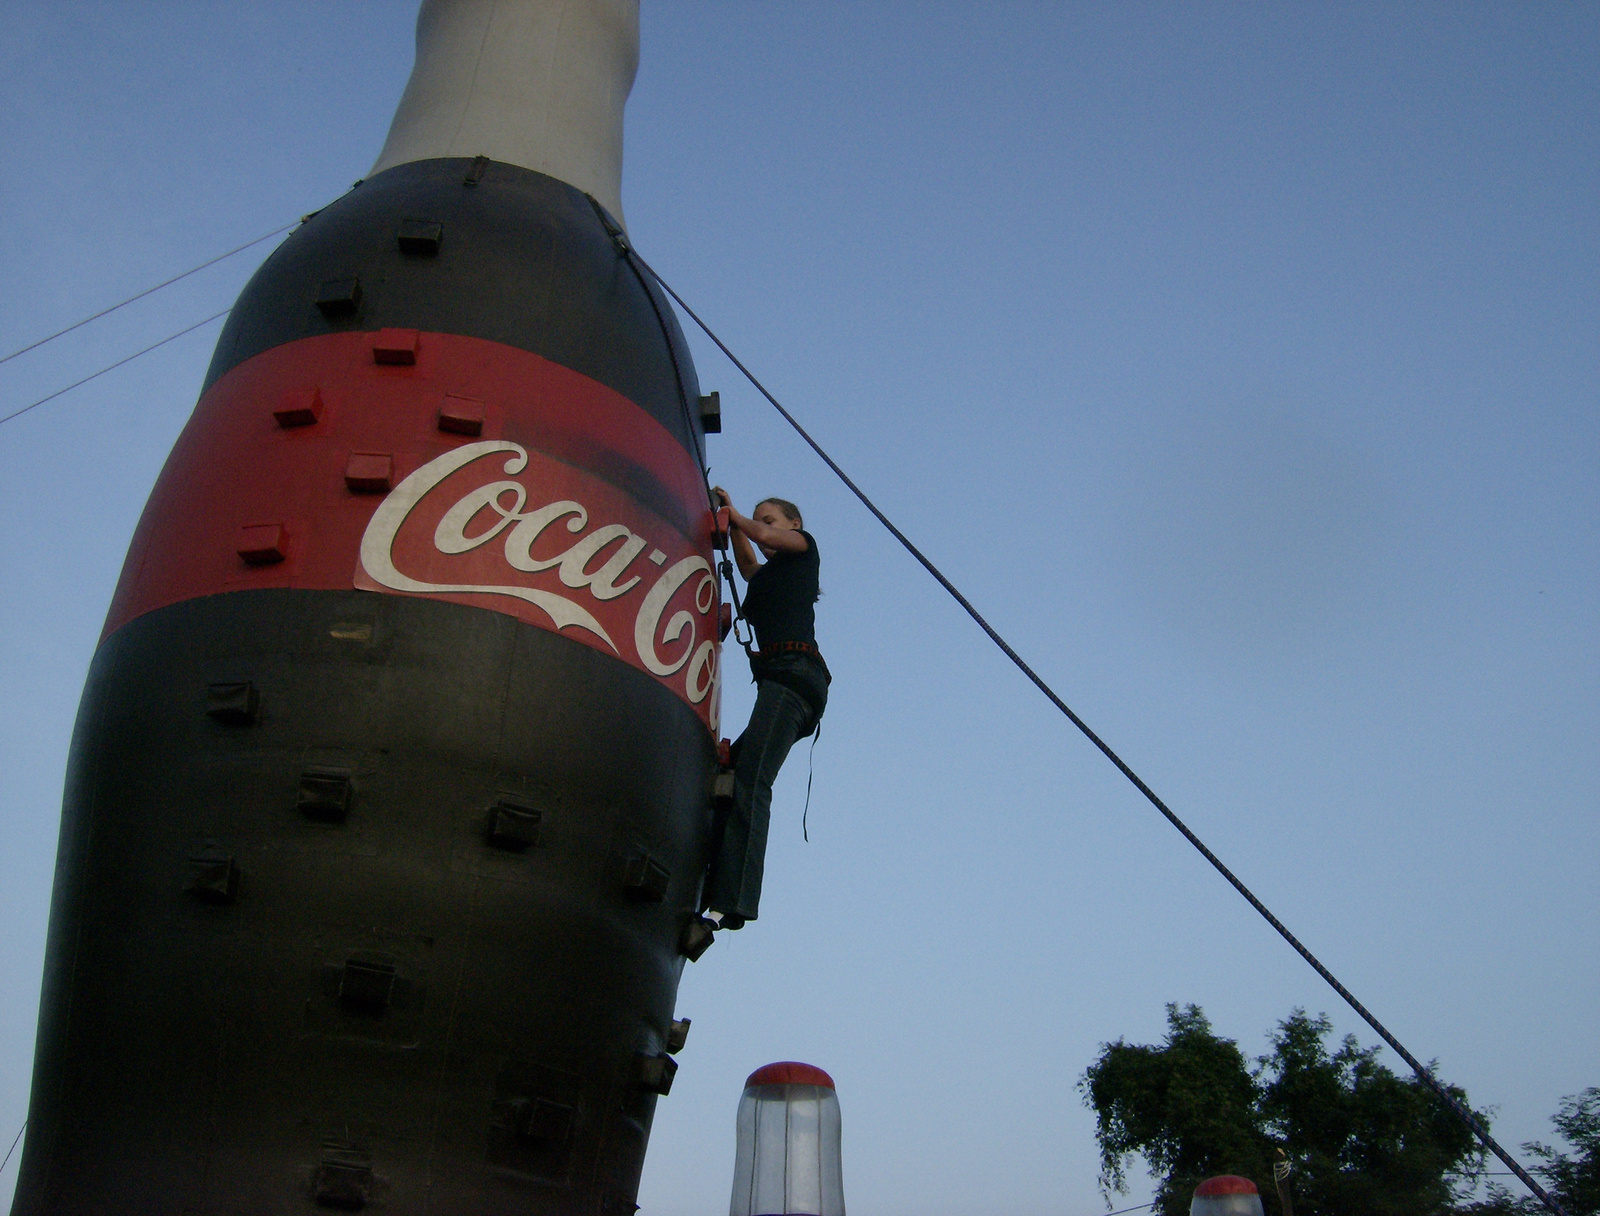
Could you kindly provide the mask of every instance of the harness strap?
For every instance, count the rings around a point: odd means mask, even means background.
[[[803,810],[802,821],[803,840],[808,843],[809,839],[807,822],[814,774],[814,756],[816,745],[820,737],[821,723],[820,718],[813,731],[808,757],[808,775],[805,805]]]

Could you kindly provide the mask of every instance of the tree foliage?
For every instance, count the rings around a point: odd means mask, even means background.
[[[1572,1158],[1539,1142],[1525,1144],[1523,1149],[1541,1162],[1534,1170],[1569,1216],[1600,1216],[1600,1087],[1589,1087],[1580,1093],[1564,1098],[1551,1121],[1576,1153]]]
[[[1331,1051],[1326,1043],[1332,1023],[1296,1008],[1270,1035],[1271,1051],[1250,1063],[1234,1041],[1218,1037],[1197,1005],[1167,1006],[1167,1034],[1160,1045],[1106,1044],[1079,1084],[1087,1103],[1096,1112],[1103,1192],[1125,1191],[1128,1158],[1140,1155],[1158,1180],[1157,1209],[1164,1216],[1184,1216],[1197,1182],[1216,1174],[1240,1174],[1256,1181],[1269,1214],[1279,1209],[1270,1166],[1280,1148],[1291,1161],[1295,1216],[1438,1216],[1453,1211],[1484,1161],[1470,1133],[1431,1090],[1417,1080],[1398,1076],[1377,1060],[1379,1048],[1362,1048],[1351,1035]]]
[[[1539,1142],[1523,1143],[1523,1151],[1538,1162],[1531,1170],[1569,1216],[1600,1216],[1600,1088],[1591,1087],[1562,1099],[1557,1113],[1550,1120],[1575,1152],[1572,1156]],[[1534,1196],[1516,1197],[1506,1188],[1491,1183],[1487,1200],[1474,1206],[1470,1216],[1544,1216],[1546,1210]]]
[[[1159,1182],[1156,1205],[1163,1216],[1177,1216],[1186,1211],[1192,1187],[1209,1175],[1232,1172],[1258,1178],[1269,1173],[1268,1142],[1259,1119],[1259,1090],[1237,1043],[1217,1037],[1199,1006],[1168,1004],[1166,1039],[1158,1046],[1129,1044],[1124,1040],[1106,1044],[1079,1084],[1088,1105],[1095,1111],[1101,1162],[1101,1187],[1105,1193],[1126,1191],[1125,1165],[1130,1156],[1141,1155]]]

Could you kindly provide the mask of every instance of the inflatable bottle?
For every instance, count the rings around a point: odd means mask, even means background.
[[[1235,1175],[1223,1175],[1206,1179],[1197,1185],[1191,1201],[1190,1216],[1263,1216],[1263,1207],[1257,1186],[1250,1179]]]
[[[737,1112],[735,1169],[729,1216],[845,1216],[842,1174],[842,1131],[840,1109],[833,1078],[814,1065],[790,1061],[767,1064],[748,1076]]]
[[[471,1215],[632,1213],[655,1101],[669,1089],[686,1023],[674,1021],[679,933],[694,913],[707,854],[717,725],[719,588],[713,570],[700,395],[689,353],[668,303],[619,250],[622,113],[638,59],[637,0],[426,0],[418,18],[416,63],[379,162],[354,190],[304,221],[249,281],[224,328],[195,409],[155,486],[132,543],[83,695],[67,773],[29,1124],[13,1216],[245,1216],[335,1209]]]

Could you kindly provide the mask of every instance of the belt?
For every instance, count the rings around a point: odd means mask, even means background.
[[[799,653],[806,654],[821,660],[820,650],[815,643],[795,640],[776,643],[756,651],[756,657],[763,659],[771,659],[787,653]]]
[[[816,643],[796,640],[778,643],[750,653],[753,679],[773,678],[780,683],[786,682],[780,673],[764,674],[764,668],[758,666],[772,661],[787,654],[802,654],[814,659],[821,670],[825,682],[831,685],[831,675]],[[803,695],[809,695],[804,688],[796,688]]]

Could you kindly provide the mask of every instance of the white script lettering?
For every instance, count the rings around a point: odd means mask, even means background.
[[[586,591],[601,603],[618,600],[642,584],[641,575],[626,576],[630,566],[649,548],[649,561],[661,566],[666,555],[624,524],[605,524],[580,537],[561,553],[535,558],[534,547],[548,532],[584,533],[590,520],[588,508],[571,498],[528,509],[529,489],[517,480],[492,480],[467,492],[445,511],[432,531],[432,546],[439,554],[453,556],[474,552],[504,534],[503,558],[512,571],[535,573],[553,569],[563,587]],[[528,468],[529,454],[522,446],[506,441],[484,441],[459,447],[422,466],[401,481],[374,512],[361,542],[360,562],[367,575],[381,587],[409,593],[489,594],[514,597],[541,609],[558,631],[570,627],[586,630],[623,658],[620,648],[594,614],[566,596],[550,590],[507,582],[432,582],[403,573],[396,564],[395,545],[411,513],[443,482],[475,461],[504,453],[503,473],[515,476]],[[697,641],[697,618],[713,613],[718,595],[717,578],[706,558],[690,555],[664,568],[645,594],[634,621],[633,640],[639,664],[658,677],[672,677],[685,668],[683,693],[692,704],[701,704],[718,683],[716,640]],[[686,607],[667,615],[673,599],[697,575],[692,613]],[[681,651],[666,659],[657,644]]]

